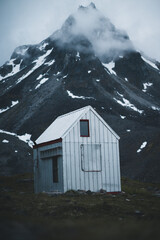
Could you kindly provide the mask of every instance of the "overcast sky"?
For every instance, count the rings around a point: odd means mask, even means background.
[[[20,45],[38,43],[50,35],[61,26],[68,16],[76,11],[79,5],[87,6],[92,1],[88,0],[0,0],[0,66],[9,59],[14,49]],[[160,0],[93,0],[96,6],[103,14],[109,18],[116,27],[126,30],[137,50],[142,50],[149,56],[154,58],[160,61]]]

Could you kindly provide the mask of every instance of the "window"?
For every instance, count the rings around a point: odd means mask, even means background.
[[[82,171],[89,172],[98,172],[102,171],[101,154],[101,145],[99,144],[81,144],[81,165]]]
[[[57,157],[53,157],[52,162],[53,178],[53,182],[55,183],[58,183],[58,157],[56,156]]]
[[[80,120],[80,136],[83,137],[89,137],[89,120]]]

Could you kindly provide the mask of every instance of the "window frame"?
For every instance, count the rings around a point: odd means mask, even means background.
[[[101,148],[101,144],[96,144],[98,143],[94,144],[90,143],[92,144],[82,144],[80,145],[81,153],[81,170],[84,172],[102,172],[102,159]],[[84,156],[84,149],[85,145],[88,146],[86,145],[90,146],[88,145],[92,146],[95,145],[99,145],[100,149],[100,161],[99,159],[100,163],[100,169],[95,170],[91,169],[86,170],[85,168],[84,161],[85,157]]]
[[[80,137],[90,137],[89,124],[89,119],[80,119]],[[81,122],[87,122],[88,124],[88,135],[81,135]]]

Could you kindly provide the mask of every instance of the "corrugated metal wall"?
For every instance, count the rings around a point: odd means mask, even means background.
[[[37,149],[34,149],[33,154],[34,152],[34,185],[35,191],[36,193],[46,191],[44,192],[55,191],[59,191],[63,192],[63,168],[62,157],[60,149],[62,147],[62,143],[56,143],[50,145],[41,147]],[[53,175],[52,160],[52,156],[54,155],[56,156],[57,154],[58,152],[58,160],[59,178],[59,182],[57,183],[53,183]],[[52,155],[51,157],[50,155],[50,151]],[[38,157],[37,159],[37,155],[38,153]],[[46,154],[43,153],[47,152],[46,153]],[[48,158],[47,156],[48,153]]]
[[[76,190],[80,189],[85,190],[97,191],[103,189],[109,192],[114,192],[121,191],[120,174],[119,151],[119,143],[117,139],[104,125],[90,109],[83,117],[82,119],[89,119],[90,137],[80,137],[80,121],[75,125],[63,139],[62,145],[63,157],[63,169],[64,191],[72,189]],[[85,148],[89,147],[92,143],[101,145],[101,157],[102,171],[92,172],[83,171],[82,167],[81,144],[85,145]],[[97,164],[99,160],[94,159],[98,157],[96,153],[95,156],[92,156]]]

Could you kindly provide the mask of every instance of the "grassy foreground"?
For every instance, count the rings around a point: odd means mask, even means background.
[[[10,177],[0,177],[0,231],[1,239],[21,240],[62,239],[134,239],[160,239],[160,184],[148,184],[122,178],[122,194],[114,195],[103,193],[78,193],[73,191],[60,195],[34,194],[33,189],[33,177],[30,173],[23,175],[18,175]]]

